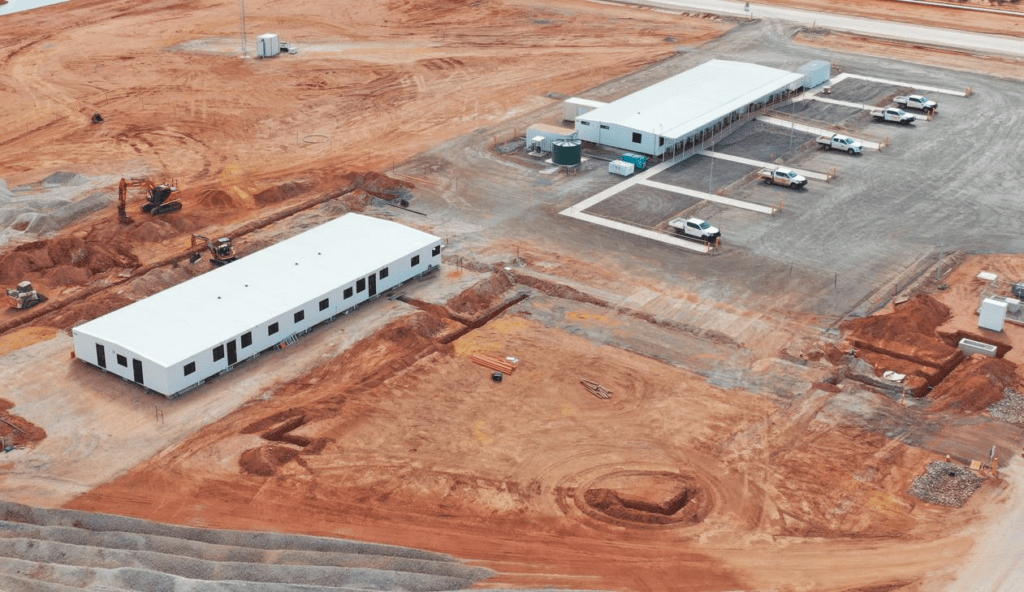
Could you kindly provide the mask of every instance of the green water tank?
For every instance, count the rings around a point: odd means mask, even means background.
[[[582,154],[581,141],[573,138],[556,140],[552,143],[553,151],[553,162],[558,165],[565,166],[576,166],[581,164],[581,158]]]

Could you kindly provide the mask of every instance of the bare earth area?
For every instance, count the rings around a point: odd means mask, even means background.
[[[273,31],[299,51],[272,59],[243,58],[236,4],[82,0],[0,17],[0,237],[0,287],[29,279],[49,300],[30,310],[0,310],[0,582],[29,591],[28,573],[52,586],[207,590],[194,582],[251,579],[269,591],[285,571],[290,585],[406,590],[490,589],[884,591],[1009,590],[1020,556],[990,549],[1002,522],[1023,512],[1020,454],[1024,436],[1024,318],[996,332],[978,328],[978,304],[1024,278],[1024,245],[1009,228],[955,236],[945,225],[989,229],[1020,214],[1016,172],[1024,129],[1017,115],[1019,62],[761,22],[573,0],[246,3],[250,55],[253,35]],[[165,399],[71,358],[70,328],[210,270],[207,260],[192,261],[191,235],[232,236],[243,256],[349,211],[391,219],[446,238],[443,268],[175,399]],[[773,113],[886,141],[886,150],[856,157],[817,152],[812,138],[751,121],[718,149],[841,175],[797,193],[743,181],[750,166],[695,156],[658,179],[787,207],[772,217],[645,190],[623,194],[598,213],[654,227],[675,214],[700,215],[727,229],[725,247],[706,257],[559,216],[558,211],[608,187],[607,163],[591,153],[578,175],[563,175],[525,154],[518,143],[530,123],[558,124],[565,97],[611,100],[716,56],[794,70],[811,59],[830,59],[838,71],[877,77],[844,80],[831,95],[854,106],[806,101]],[[1024,18],[874,0],[842,9],[865,16],[1019,36]],[[882,106],[917,80],[978,96],[943,95],[939,115],[902,129],[872,123],[857,105]],[[122,176],[176,182],[184,208],[159,218],[141,212],[141,193],[129,193],[130,225],[117,222],[116,193]],[[477,352],[518,361],[500,383],[471,358]],[[956,346],[963,337],[997,345],[998,357],[966,356]],[[998,129],[968,133],[972,108]],[[978,180],[944,176],[985,165]],[[787,2],[795,8],[839,10],[813,2]],[[270,532],[260,539],[214,529]]]

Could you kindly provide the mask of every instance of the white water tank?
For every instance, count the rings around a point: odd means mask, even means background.
[[[262,34],[257,39],[257,56],[261,58],[277,56],[280,52],[280,42],[278,34]]]

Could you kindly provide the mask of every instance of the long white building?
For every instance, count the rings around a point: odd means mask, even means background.
[[[72,329],[76,358],[169,397],[193,387],[236,364],[338,315],[369,299],[441,264],[441,238],[396,223],[357,214],[348,214]]]
[[[579,139],[632,152],[655,156],[687,149],[722,127],[801,87],[805,80],[805,75],[753,64],[719,60],[713,60],[622,98],[574,117]]]

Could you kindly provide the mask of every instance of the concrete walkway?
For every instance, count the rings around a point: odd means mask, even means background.
[[[706,156],[749,165],[759,167],[774,168],[779,166],[775,164],[727,154],[718,151],[712,152],[703,150],[698,153],[704,156]],[[810,179],[816,179],[828,182],[829,178],[827,174],[804,170],[791,167],[786,167]]]

